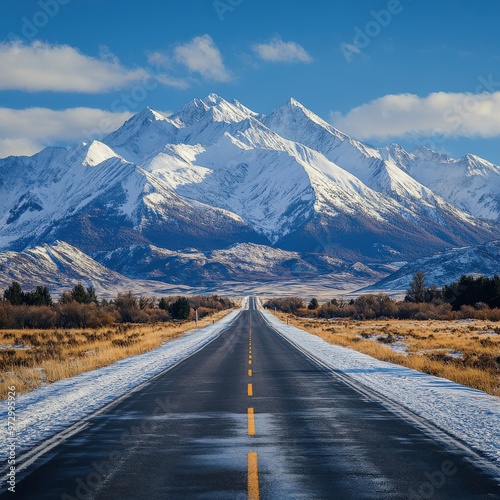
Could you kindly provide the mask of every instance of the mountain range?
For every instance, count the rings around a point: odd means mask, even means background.
[[[151,280],[190,286],[221,280],[278,280],[291,277],[343,273],[373,281],[396,262],[412,261],[457,247],[481,245],[498,238],[500,231],[500,167],[471,154],[457,160],[422,148],[409,152],[397,145],[376,149],[343,134],[292,98],[268,116],[256,113],[237,101],[230,102],[212,93],[204,99],[194,99],[170,117],[146,108],[101,141],[93,141],[68,148],[49,147],[30,157],[9,157],[0,160],[0,251],[11,256],[66,245],[126,279]]]
[[[432,256],[407,263],[398,270],[366,289],[370,291],[404,291],[408,289],[415,273],[422,271],[426,273],[425,278],[427,285],[443,286],[459,280],[462,275],[486,276],[490,277],[500,273],[500,239],[481,245],[469,247],[457,248],[438,253]]]

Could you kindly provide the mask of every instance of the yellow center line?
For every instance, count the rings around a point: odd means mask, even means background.
[[[248,435],[251,436],[255,436],[255,426],[254,409],[252,408],[248,408]]]
[[[253,373],[251,369],[249,369],[248,372],[248,376],[251,377],[253,376]]]
[[[258,467],[258,457],[256,452],[249,452],[248,455],[248,500],[259,500],[260,496],[259,488]]]
[[[251,365],[252,364],[252,360],[250,359],[249,358],[248,364]]]
[[[249,383],[248,386],[248,396],[253,396],[253,387],[252,383]]]

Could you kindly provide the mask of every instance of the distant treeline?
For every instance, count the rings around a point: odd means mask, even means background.
[[[185,297],[180,296],[156,298],[147,296],[133,297],[132,292],[120,293],[113,300],[99,299],[94,288],[78,284],[71,289],[63,292],[55,303],[47,287],[39,286],[30,291],[23,291],[19,282],[13,282],[4,292],[0,302],[0,329],[35,328],[52,328],[56,327],[71,328],[99,327],[119,323],[151,323],[175,320],[186,320],[194,317],[194,310],[197,310],[199,318],[218,311],[235,307],[230,300],[216,295]]]
[[[363,320],[381,318],[426,320],[430,319],[445,320],[469,318],[500,321],[500,276],[496,275],[492,278],[482,277],[463,276],[457,281],[440,289],[434,286],[426,287],[424,273],[416,273],[403,301],[397,301],[384,294],[367,294],[350,300],[334,299],[321,305],[315,297],[307,304],[301,299],[296,297],[278,298],[269,299],[264,305],[264,307],[301,316],[324,318],[333,318],[337,317]]]

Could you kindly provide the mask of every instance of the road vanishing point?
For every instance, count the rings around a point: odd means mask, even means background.
[[[222,334],[202,349],[149,381],[90,418],[84,428],[37,457],[18,477],[15,497],[34,500],[147,499],[250,499],[332,499],[500,499],[499,479],[479,465],[474,454],[439,430],[424,424],[402,408],[365,388],[359,388],[344,375],[326,368],[294,346],[270,326],[256,306],[256,300],[250,297],[248,310],[243,310]]]

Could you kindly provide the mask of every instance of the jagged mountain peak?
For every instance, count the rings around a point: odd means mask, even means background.
[[[210,106],[206,104],[203,100],[196,98],[191,101],[182,107],[178,112],[173,115],[173,119],[185,126],[189,126],[203,118],[209,110]]]
[[[468,175],[479,175],[485,177],[491,174],[500,174],[500,167],[474,154],[468,153],[459,161],[465,162],[468,167]]]
[[[338,130],[293,98],[290,99],[270,114],[261,120],[267,126],[284,137],[304,144],[311,147],[316,147],[318,143],[330,143],[330,148],[334,148],[344,141],[350,141],[350,137],[342,132]]]
[[[262,116],[258,113],[253,111],[249,108],[242,104],[242,103],[235,99],[232,99],[232,104],[244,113],[255,118]]]
[[[94,140],[88,143],[84,142],[78,147],[72,150],[70,150],[68,160],[73,163],[77,162],[82,164],[84,166],[90,166],[94,167],[112,158],[116,158],[123,161],[123,158],[105,144],[96,140]]]
[[[146,106],[143,110],[136,115],[139,118],[143,120],[146,119],[154,121],[168,121],[168,118],[161,113],[158,112],[154,110],[148,106]]]
[[[171,120],[160,113],[152,109],[148,105],[146,107],[134,115],[130,118],[115,132],[109,135],[112,135],[121,130],[136,130],[146,126],[149,124],[157,122],[162,122],[171,123]]]
[[[306,107],[302,105],[299,101],[292,97],[291,97],[279,108],[297,108],[305,112],[308,111]]]
[[[230,103],[216,94],[213,93],[202,99],[195,98],[184,106],[176,113],[172,117],[176,122],[181,124],[186,127],[191,127],[202,121],[207,121],[233,123],[242,121],[256,114],[239,104]]]
[[[135,163],[139,163],[155,151],[170,143],[174,142],[179,129],[178,123],[147,107],[129,119],[118,129],[104,138],[102,142],[107,145],[128,161]]]
[[[425,146],[421,145],[411,151],[411,153],[415,158],[423,160],[435,160],[444,162],[448,162],[451,160],[449,156],[443,153],[436,152]]]
[[[216,93],[210,93],[208,96],[203,99],[204,102],[216,105],[223,103],[223,102],[226,103],[227,101]]]

